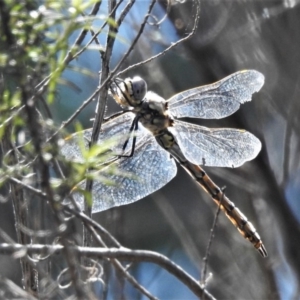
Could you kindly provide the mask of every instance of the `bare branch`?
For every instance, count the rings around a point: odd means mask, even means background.
[[[199,283],[179,266],[165,256],[152,251],[140,250],[132,250],[125,248],[120,249],[118,248],[103,249],[98,247],[97,248],[91,247],[74,247],[70,247],[72,251],[78,255],[101,259],[104,258],[118,259],[123,261],[140,262],[150,262],[158,265],[166,270],[189,288],[196,296],[201,297],[204,295],[210,300],[216,299],[212,295],[202,288]],[[65,248],[61,245],[28,245],[26,246],[18,244],[10,244],[2,243],[0,246],[0,254],[12,255],[15,251],[23,251],[29,254],[41,254],[45,255],[45,253],[54,254],[58,254]]]
[[[79,34],[73,45],[67,54],[63,62],[63,63],[65,66],[72,60],[78,56],[74,56],[72,53],[83,41],[88,31],[87,29],[83,29]],[[100,0],[96,2],[89,15],[89,16],[93,16],[97,14],[97,13],[100,8],[101,3],[102,5],[102,1]]]
[[[159,57],[164,55],[173,48],[177,46],[190,38],[195,34],[200,17],[200,0],[196,0],[197,4],[196,9],[196,13],[194,25],[192,30],[187,36],[172,44],[167,48],[163,51],[143,61],[132,65],[121,71],[117,73],[116,77],[120,76],[122,74],[141,65],[145,64]],[[113,71],[114,72],[118,69],[123,61],[121,61]]]
[[[78,56],[73,55],[72,52],[81,44],[85,37],[88,31],[87,29],[83,29],[79,34],[70,50],[68,52],[66,56],[63,61],[63,66],[66,67],[70,61],[71,61]],[[39,83],[35,88],[38,89],[43,88],[44,91],[46,89],[44,88],[48,85],[51,74],[50,74],[40,82]],[[89,15],[90,16],[96,15],[99,9],[102,2],[101,0],[100,0],[96,2]]]
[[[152,10],[156,2],[156,0],[152,0],[152,1],[149,6],[147,14],[146,14],[138,32],[135,38],[129,48],[120,61],[117,65],[112,72],[112,74],[114,74],[119,70],[123,63],[127,58],[131,52],[138,41],[140,37],[144,30],[145,26],[146,25]],[[121,72],[116,75],[119,76],[122,72]]]
[[[212,244],[213,239],[214,237],[214,233],[217,225],[217,221],[221,210],[222,199],[224,198],[225,192],[225,188],[222,188],[222,192],[223,192],[221,200],[218,205],[215,215],[212,227],[210,231],[210,235],[205,255],[203,259],[204,264],[201,276],[201,282],[203,287],[205,287],[207,283],[206,279],[206,275],[208,263],[208,260],[210,255],[210,251]]]

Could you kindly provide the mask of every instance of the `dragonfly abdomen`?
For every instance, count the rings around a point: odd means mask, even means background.
[[[225,194],[212,180],[201,167],[190,162],[185,158],[180,148],[172,134],[172,133],[165,129],[165,132],[156,138],[159,144],[165,148],[179,163],[196,181],[211,197],[217,205],[220,205],[220,207],[225,213],[225,214],[232,223],[238,230],[244,238],[250,241],[263,257],[267,257],[267,252],[258,233],[253,225],[246,217]]]
[[[262,242],[260,237],[252,223],[248,221],[244,214],[234,205],[224,193],[211,179],[200,166],[195,165],[186,160],[185,162],[180,162],[181,164],[194,178],[211,197],[217,205],[220,205],[220,207],[225,213],[228,218],[236,227],[243,237],[250,241],[253,245],[260,253],[264,257],[268,256],[266,250]]]

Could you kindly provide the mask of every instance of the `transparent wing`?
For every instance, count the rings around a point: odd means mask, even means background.
[[[173,116],[180,118],[185,117],[211,119],[219,119],[230,115],[239,109],[240,105],[247,101],[251,101],[252,94],[260,90],[264,83],[264,75],[254,70],[246,70],[237,72],[217,82],[212,84],[191,89],[175,95],[168,100],[169,104],[169,108]]]
[[[125,142],[130,136],[130,128],[134,119],[135,115],[132,113],[125,113],[110,120],[102,125],[100,135],[98,141],[98,145],[108,140],[115,141],[111,145],[111,151],[117,154],[123,154],[122,148]],[[61,151],[63,155],[70,159],[81,159],[81,152],[78,143],[78,138],[82,137],[76,133],[66,138],[66,144],[62,147]],[[88,129],[83,131],[83,136],[85,143],[85,147],[88,147],[88,142],[90,141],[92,133],[92,129]],[[147,133],[143,131],[138,131],[142,137]],[[130,140],[127,149],[132,145]]]
[[[133,156],[120,159],[113,163],[117,168],[118,172],[117,174],[104,175],[115,184],[113,185],[108,185],[101,182],[94,182],[92,194],[93,196],[93,212],[99,212],[110,208],[127,204],[134,202],[152,193],[165,185],[176,175],[177,169],[176,164],[169,154],[159,146],[152,135],[145,129],[141,125],[137,133],[137,142]],[[104,124],[102,133],[99,142],[103,141],[108,137],[121,133],[127,134],[134,116],[129,117],[130,113],[117,118],[109,124]],[[73,198],[83,207],[83,197],[79,193],[75,193]],[[91,130],[85,131],[85,137],[89,138],[91,134]],[[72,150],[72,153],[76,152],[80,156],[78,145],[76,150]],[[131,145],[128,145],[126,153],[130,153]],[[72,142],[72,149],[77,144]],[[71,152],[63,149],[62,153]],[[83,182],[82,189],[85,186]],[[119,145],[123,145],[122,141]],[[65,156],[69,157],[69,153]]]
[[[261,149],[261,143],[254,135],[244,130],[224,128],[216,129],[212,129],[176,120],[174,127],[170,129],[175,136],[180,147],[185,157],[192,163],[208,166],[225,167],[238,167],[247,161],[251,160],[257,156]]]
[[[95,183],[93,187],[93,197],[94,201],[93,208],[93,212],[101,211],[113,207],[128,204],[136,201],[158,190],[168,183],[176,174],[177,168],[174,160],[170,158],[170,155],[159,146],[151,135],[148,135],[137,147],[132,158],[122,158],[117,166],[119,171],[134,174],[133,178],[126,176],[112,175],[110,179],[118,184],[115,186],[109,186],[99,183]]]

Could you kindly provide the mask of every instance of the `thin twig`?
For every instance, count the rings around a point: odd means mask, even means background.
[[[134,4],[136,0],[130,0],[124,8],[122,12],[121,11],[120,16],[118,20],[117,21],[117,26],[120,27],[126,16]]]
[[[27,184],[26,184],[20,180],[16,178],[12,177],[8,177],[8,181],[9,180],[19,185],[20,185],[25,188],[29,190],[28,191],[32,192],[46,199],[47,197],[46,193],[42,192],[42,191],[31,186]]]
[[[91,28],[90,31],[92,35],[92,37],[86,44],[83,48],[73,55],[72,60],[76,58],[82,54],[87,49],[89,45],[91,45],[93,41],[100,45],[99,41],[98,41],[97,37],[102,31],[107,24],[107,21],[106,21],[101,25],[100,29],[98,29],[95,33]],[[123,1],[124,0],[120,0],[110,13],[108,16],[108,18],[112,18],[110,17],[115,13],[117,9]],[[134,1],[136,0],[132,0],[130,1]]]
[[[203,267],[201,277],[201,283],[203,287],[205,287],[207,282],[206,281],[206,275],[207,271],[208,261],[210,255],[210,251],[212,244],[213,239],[214,237],[214,233],[217,225],[217,221],[221,210],[222,200],[224,198],[225,192],[226,187],[223,187],[222,190],[222,197],[220,201],[217,209],[215,215],[213,222],[212,229],[211,227],[210,234],[208,244],[207,246],[205,255],[203,259],[204,264]]]
[[[1,128],[10,123],[14,118],[15,117],[23,110],[25,106],[23,105],[21,106],[14,111],[10,113],[9,117],[3,121],[0,125],[0,129]]]
[[[79,34],[73,45],[69,51],[68,52],[64,60],[63,59],[63,64],[66,66],[69,62],[75,58],[73,54],[72,56],[72,53],[83,41],[88,31],[87,29],[83,29]],[[96,15],[100,8],[101,2],[102,4],[102,0],[98,0],[94,5],[89,15],[89,16],[93,16]]]
[[[71,48],[66,55],[66,56],[63,61],[63,66],[66,67],[70,61],[71,61],[75,58],[72,54],[73,50],[81,44],[84,39],[86,35],[88,30],[87,29],[83,29],[79,34]],[[99,9],[102,2],[102,0],[98,0],[94,5],[89,15],[90,16],[96,15]],[[35,88],[37,90],[48,85],[51,74],[50,74],[40,82],[39,83]]]
[[[95,118],[93,124],[92,134],[89,146],[90,147],[95,144],[98,140],[104,116],[107,100],[108,93],[108,89],[105,88],[99,91],[97,102]],[[103,53],[102,58],[102,66],[99,85],[101,85],[107,78],[109,74],[109,65],[115,39],[114,36],[116,29],[111,23],[109,26],[109,31],[107,36],[106,49]],[[90,246],[92,243],[92,238],[89,232],[83,226],[83,246]],[[92,213],[92,208],[88,202],[85,198],[84,205],[84,211],[87,216],[91,217]],[[109,0],[109,12],[112,19],[115,19],[115,13],[112,13],[116,4],[116,0]],[[85,189],[88,193],[92,191],[93,183],[93,179],[86,179]]]
[[[196,0],[197,4],[196,8],[196,12],[194,25],[192,30],[186,37],[182,38],[178,41],[172,44],[167,48],[163,51],[145,60],[138,63],[132,65],[121,71],[116,74],[116,78],[117,77],[126,72],[141,65],[145,64],[159,57],[164,55],[173,48],[192,37],[195,33],[198,25],[198,22],[200,18],[200,0]],[[115,69],[114,68],[113,72],[118,68],[120,63],[119,63]],[[123,62],[122,60],[121,63]]]
[[[131,45],[118,64],[117,65],[112,72],[113,74],[117,72],[117,70],[119,70],[123,63],[127,58],[131,52],[138,41],[140,37],[143,32],[149,18],[152,10],[156,2],[156,0],[152,0],[152,1],[149,6],[147,14],[146,14],[138,32],[136,36]],[[120,72],[116,75],[118,76],[124,72],[122,71],[123,72]],[[127,67],[126,71],[128,69]]]

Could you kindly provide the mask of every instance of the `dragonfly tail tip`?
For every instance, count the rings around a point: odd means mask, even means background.
[[[258,249],[257,249],[261,255],[262,255],[265,259],[268,255],[267,251],[264,245],[262,243]]]

